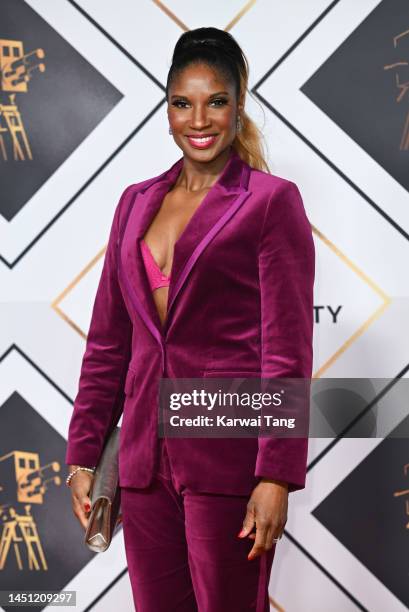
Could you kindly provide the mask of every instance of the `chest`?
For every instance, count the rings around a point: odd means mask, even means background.
[[[153,258],[161,272],[166,275],[169,275],[172,266],[173,254],[176,242],[181,236],[187,227],[194,214],[206,195],[208,189],[197,193],[188,195],[180,190],[175,190],[167,193],[164,198],[159,210],[151,222],[143,238],[148,247]]]

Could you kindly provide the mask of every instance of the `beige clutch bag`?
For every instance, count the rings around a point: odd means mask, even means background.
[[[115,530],[120,509],[120,494],[118,464],[118,455],[120,427],[116,426],[107,441],[95,471],[90,491],[91,507],[87,528],[85,534],[85,542],[89,549],[95,552],[102,552],[106,551],[110,544]]]

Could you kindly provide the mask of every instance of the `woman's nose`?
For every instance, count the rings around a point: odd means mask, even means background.
[[[201,107],[198,107],[193,109],[191,120],[191,127],[196,129],[200,129],[208,125],[209,122],[206,110]]]

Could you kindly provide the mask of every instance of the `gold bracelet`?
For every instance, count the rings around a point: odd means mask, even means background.
[[[79,470],[87,471],[89,472],[94,473],[95,469],[95,466],[94,468],[90,468],[79,466],[69,473],[69,474],[66,479],[66,485],[69,487],[72,485],[70,484],[73,477]]]

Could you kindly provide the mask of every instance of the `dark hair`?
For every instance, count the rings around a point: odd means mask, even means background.
[[[236,99],[247,91],[249,71],[248,61],[241,48],[231,34],[226,31],[213,27],[202,27],[182,33],[175,46],[166,84],[166,100],[168,100],[170,86],[174,78],[179,74],[189,65],[196,63],[205,63],[229,80],[234,85],[236,93]],[[237,133],[232,145],[243,160],[247,162],[251,167],[270,172],[264,156],[262,144],[262,135],[255,123],[244,110],[239,111],[241,129]]]

